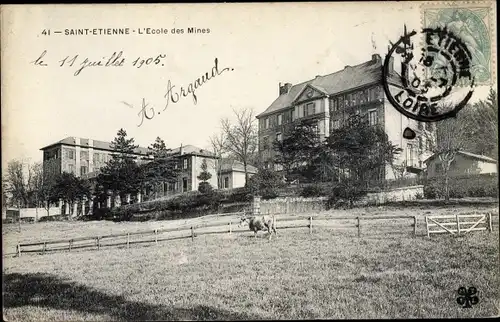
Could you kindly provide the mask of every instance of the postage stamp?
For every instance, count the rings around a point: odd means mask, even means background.
[[[462,40],[470,51],[472,56],[471,73],[474,76],[476,85],[492,85],[495,81],[496,61],[495,18],[496,5],[494,1],[488,1],[484,2],[476,1],[452,1],[444,2],[426,3],[421,5],[421,9],[422,28],[445,28]]]

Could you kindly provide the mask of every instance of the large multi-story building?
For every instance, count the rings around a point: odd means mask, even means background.
[[[42,148],[44,168],[56,174],[64,172],[72,173],[79,177],[90,179],[95,178],[105,164],[111,159],[114,152],[109,142],[73,137],[69,137]],[[204,159],[207,163],[207,171],[212,175],[208,182],[214,187],[217,187],[217,158],[212,152],[190,145],[181,146],[170,150],[169,155],[178,160],[177,165],[179,172],[176,182],[171,183],[165,183],[161,190],[166,195],[197,190],[200,182],[198,176],[202,171],[201,166]],[[235,188],[244,186],[244,180],[241,180],[240,162],[224,160],[221,166],[221,172],[223,188]],[[137,147],[132,155],[137,162],[150,162],[153,158],[148,148]],[[249,173],[254,174],[254,168],[250,168]]]
[[[79,177],[88,178],[93,178],[99,173],[101,168],[111,159],[114,151],[111,147],[111,143],[103,141],[73,137],[68,137],[41,149],[44,152],[43,159],[45,169],[51,168],[52,173],[60,173],[65,172],[72,173]],[[213,186],[217,186],[217,182],[214,163],[217,158],[210,152],[191,145],[185,145],[170,151],[170,155],[178,160],[177,165],[180,171],[177,182],[170,184],[165,184],[163,190],[167,193],[173,193],[197,190],[199,182],[197,177],[201,171],[201,166],[203,159],[207,159],[208,171],[212,173],[212,177],[209,182]],[[137,147],[132,155],[137,162],[147,162],[153,159],[148,148]]]
[[[327,137],[332,129],[340,128],[349,115],[356,114],[365,115],[371,125],[378,125],[383,127],[391,142],[404,150],[396,162],[405,165],[409,172],[417,172],[423,167],[423,162],[430,154],[430,145],[433,139],[433,124],[417,122],[404,116],[395,109],[386,98],[382,84],[382,59],[378,54],[374,54],[370,60],[356,66],[346,66],[342,70],[323,76],[318,75],[313,79],[294,85],[289,83],[279,84],[279,96],[265,111],[257,116],[259,127],[259,153],[262,161],[266,164],[271,165],[275,155],[272,144],[273,140],[281,140],[288,129],[303,120],[309,120],[316,123],[317,130],[321,138]],[[389,66],[390,73],[389,82],[396,86],[400,86],[400,80],[393,67],[392,59]],[[408,140],[403,137],[403,132],[406,127],[413,129],[417,134],[417,139]],[[395,178],[395,174],[388,165],[383,176],[387,179]],[[423,135],[425,130],[431,135]]]

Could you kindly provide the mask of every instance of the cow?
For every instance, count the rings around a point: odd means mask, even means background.
[[[267,230],[269,234],[269,239],[270,241],[273,231],[277,236],[275,216],[274,215],[270,216],[266,215],[260,216],[254,216],[247,218],[245,214],[240,220],[239,226],[240,228],[243,223],[248,222],[250,230],[254,232],[255,239],[257,236],[257,232],[260,230]]]

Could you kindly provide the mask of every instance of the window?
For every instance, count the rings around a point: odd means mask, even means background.
[[[282,134],[281,133],[277,133],[276,136],[276,140],[281,141],[282,141]]]
[[[187,191],[188,189],[188,180],[187,178],[183,178],[183,192]]]
[[[407,146],[407,165],[412,166],[413,166],[416,164],[415,153],[413,145],[408,143]]]
[[[312,102],[305,105],[305,107],[304,116],[313,115],[315,114],[315,106],[314,102]]]
[[[267,136],[263,138],[263,150],[267,150],[269,145],[269,139]]]
[[[281,114],[280,113],[277,117],[278,126],[279,125],[281,125],[283,121],[283,115]]]
[[[333,124],[332,125],[333,129],[339,129],[340,127],[340,120],[333,120]]]
[[[229,177],[225,177],[224,180],[223,184],[223,188],[229,188]]]
[[[418,137],[418,142],[419,150],[422,150],[423,149],[423,145],[422,138],[420,137]]]
[[[74,165],[72,164],[68,164],[68,169],[69,173],[74,173]]]
[[[377,112],[376,110],[373,110],[369,111],[369,125],[372,126],[377,124],[378,123]]]
[[[265,119],[265,129],[268,129],[269,127],[269,120],[270,122],[269,117]]]
[[[81,151],[80,155],[80,159],[83,160],[88,160],[89,156],[89,152],[87,151]]]
[[[338,107],[339,109],[343,109],[344,107],[344,101],[342,97],[339,97],[338,100]]]
[[[67,157],[70,159],[74,159],[75,155],[74,156],[75,152],[74,150],[66,150],[67,152]]]
[[[338,104],[337,104],[338,102],[336,98],[330,100],[330,110],[333,112],[338,110]]]
[[[183,169],[187,169],[188,167],[188,159],[184,159],[183,162]]]
[[[422,122],[418,121],[417,124],[418,122],[418,126],[417,126],[419,130],[422,130],[423,128]]]
[[[80,175],[84,175],[88,173],[88,169],[87,166],[81,166],[80,169]]]

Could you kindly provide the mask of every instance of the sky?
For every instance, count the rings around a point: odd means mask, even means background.
[[[422,28],[419,2],[365,2],[360,3],[214,4],[142,5],[27,5],[2,7],[2,167],[11,159],[21,159],[33,162],[42,160],[41,148],[69,136],[111,141],[121,127],[141,146],[148,147],[159,135],[170,148],[189,144],[204,148],[209,148],[209,136],[220,131],[220,118],[233,118],[233,108],[253,108],[257,114],[262,112],[278,97],[279,82],[298,83],[343,69],[347,65],[356,65],[371,59],[372,54],[377,53],[385,57],[390,41],[395,42],[402,34],[404,24],[409,30]],[[229,68],[194,90],[198,101],[195,105],[191,94],[174,102],[165,97],[169,83],[174,86],[173,92],[185,88],[207,72],[211,74],[216,57],[220,71]],[[65,29],[129,28],[130,35],[65,35]],[[83,61],[107,61],[112,54],[121,52],[125,60],[121,66],[88,66],[75,76]],[[154,118],[141,122],[142,101],[155,109]],[[139,57],[153,59],[162,54],[158,64],[152,63],[138,68],[131,63]],[[490,87],[485,86],[476,88],[473,100],[485,97]],[[146,28],[166,29],[168,34],[138,34]],[[209,33],[187,34],[189,27],[210,29]],[[171,34],[172,28],[185,30],[183,34]],[[59,65],[66,56],[66,65]],[[73,66],[68,66],[76,54]]]

